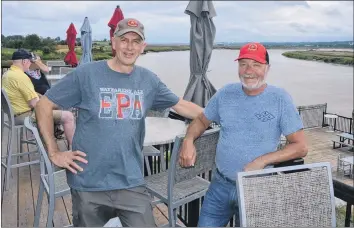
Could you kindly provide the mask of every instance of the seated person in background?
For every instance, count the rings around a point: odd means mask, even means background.
[[[24,124],[25,117],[30,116],[35,119],[35,114],[33,110],[39,100],[39,97],[34,88],[33,84],[29,78],[24,72],[28,71],[32,60],[33,62],[33,56],[28,52],[22,49],[21,49],[14,52],[12,57],[13,63],[8,71],[5,72],[2,78],[2,87],[7,94],[14,112],[15,120],[15,125],[20,125]],[[63,124],[65,136],[68,141],[69,147],[71,149],[73,135],[75,130],[75,126],[73,114],[68,111],[57,110],[53,110],[53,116],[55,124]]]
[[[46,91],[50,88],[50,85],[45,75],[47,73],[49,73],[49,69],[41,60],[39,56],[35,55],[32,61],[28,71],[24,72],[28,75],[32,82],[34,86],[35,91],[41,95],[44,95]]]

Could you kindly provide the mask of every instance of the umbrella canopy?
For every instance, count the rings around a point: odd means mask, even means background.
[[[92,48],[92,30],[89,22],[88,17],[85,17],[84,22],[80,30],[81,32],[81,39],[82,55],[80,60],[80,64],[82,64],[87,63],[92,61],[92,52],[91,54]]]
[[[113,36],[114,32],[119,21],[120,21],[125,18],[124,17],[123,12],[121,10],[119,5],[117,5],[117,6],[109,22],[108,21],[108,25],[110,28],[110,41]],[[115,51],[112,46],[112,55],[115,56]]]
[[[184,95],[184,99],[192,102],[202,107],[205,107],[210,98],[215,94],[216,90],[209,80],[207,79],[206,74],[211,57],[216,30],[212,19],[216,14],[214,7],[211,1],[195,1],[191,0],[189,3],[185,11],[186,14],[190,15],[191,26],[190,33],[190,80],[188,84]]]
[[[76,66],[77,66],[78,63],[75,51],[75,47],[76,39],[77,32],[73,23],[72,22],[66,32],[67,34],[67,43],[69,50],[67,54],[64,59],[64,61],[67,65]]]

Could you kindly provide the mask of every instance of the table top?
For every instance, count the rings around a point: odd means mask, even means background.
[[[345,133],[341,133],[336,135],[338,136],[349,139],[354,140],[354,138],[353,134]]]
[[[145,123],[146,129],[145,135],[144,146],[159,145],[166,144],[174,142],[176,136],[185,134],[186,133],[187,125],[182,121],[169,118],[153,117],[146,117]]]
[[[338,116],[333,114],[325,114],[324,117],[329,118],[338,118]]]

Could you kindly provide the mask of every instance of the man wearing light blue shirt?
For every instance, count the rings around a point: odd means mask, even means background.
[[[307,148],[301,119],[290,95],[283,89],[266,84],[266,78],[270,68],[268,51],[261,43],[249,43],[242,47],[238,58],[240,83],[229,84],[220,89],[210,100],[203,113],[192,122],[187,131],[180,155],[180,164],[184,167],[193,166],[197,158],[193,142],[207,129],[211,122],[215,122],[221,126],[220,134],[216,154],[216,166],[211,183],[204,200],[198,225],[202,227],[207,226],[219,227],[226,226],[232,216],[236,215],[235,225],[239,226],[236,184],[236,177],[238,172],[262,169],[277,163],[306,156]],[[282,134],[286,137],[289,144],[280,150],[276,150]]]

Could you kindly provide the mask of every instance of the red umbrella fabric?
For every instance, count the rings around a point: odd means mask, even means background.
[[[66,32],[67,34],[67,44],[69,48],[69,52],[67,54],[64,59],[64,62],[68,65],[75,67],[78,65],[78,61],[76,56],[75,49],[76,38],[77,32],[73,23],[72,22]]]
[[[125,18],[124,17],[122,10],[121,10],[119,5],[118,5],[115,10],[114,13],[111,18],[108,24],[108,25],[110,28],[110,40],[113,36],[113,34],[119,21],[120,21]],[[114,57],[115,55],[115,51],[112,47],[112,53]]]

